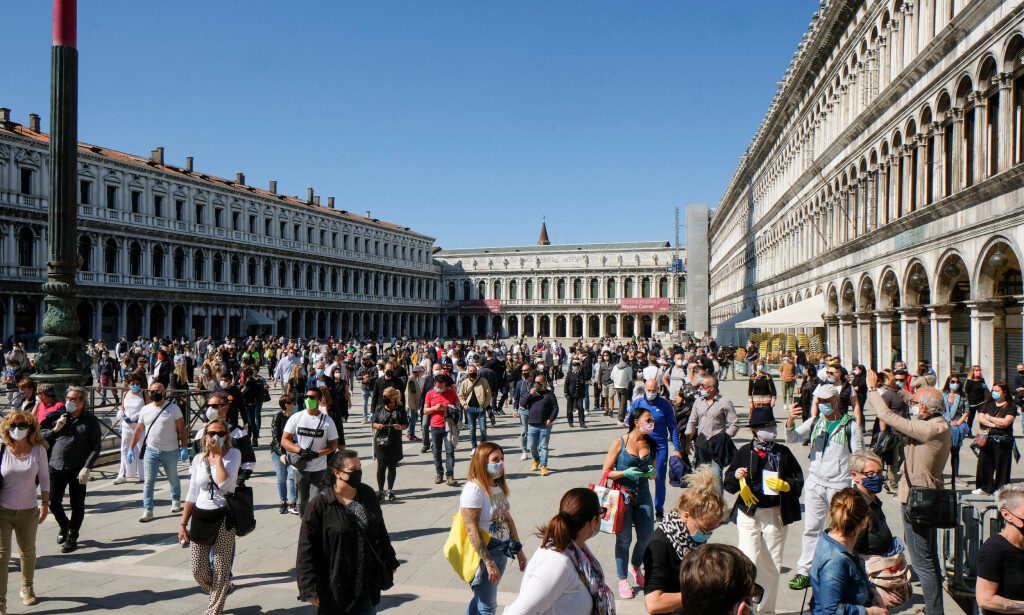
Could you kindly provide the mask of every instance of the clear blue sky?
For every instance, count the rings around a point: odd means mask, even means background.
[[[183,165],[185,156],[194,156],[197,170],[228,178],[244,171],[249,184],[262,187],[277,179],[280,192],[305,196],[307,185],[324,197],[334,195],[342,208],[404,225],[437,238],[437,245],[450,248],[535,243],[543,215],[554,243],[672,240],[673,207],[693,201],[717,202],[769,104],[818,3],[814,0],[751,2],[544,0],[505,2],[390,1],[346,2],[84,0],[79,2],[80,140],[140,155],[163,145],[167,162]],[[0,48],[7,69],[0,100],[25,125],[30,111],[41,114],[48,131],[51,1],[4,2],[5,26]]]

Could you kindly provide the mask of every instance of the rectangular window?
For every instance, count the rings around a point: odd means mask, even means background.
[[[154,195],[154,217],[163,217],[163,212],[162,207],[163,201],[163,197],[159,195]]]
[[[286,235],[287,226],[285,222],[280,222],[279,227],[279,237],[283,239],[287,236]]]
[[[177,221],[184,221],[184,213],[185,201],[179,199],[175,201],[175,217]]]
[[[106,207],[109,209],[117,209],[117,186],[108,185],[106,188]]]
[[[267,218],[266,220],[265,218],[264,231],[264,235],[268,237],[272,236],[271,235],[272,222],[271,219]]]
[[[237,230],[235,231],[241,230],[240,225],[240,216],[239,212],[232,212],[232,230]]]
[[[195,221],[200,224],[205,223],[203,218],[204,210],[204,205],[197,203],[195,206]]]
[[[79,202],[84,205],[90,204],[89,195],[90,197],[91,181],[81,180],[79,183],[79,189],[80,193]]]
[[[28,195],[32,195],[32,180],[33,172],[31,169],[23,168],[20,171],[20,190],[21,194]]]
[[[131,191],[130,200],[131,198],[131,209],[132,213],[140,213],[141,192],[135,191]]]
[[[249,221],[250,233],[255,234],[257,233],[257,218],[254,214],[249,216]]]
[[[219,228],[223,227],[222,226],[223,218],[223,208],[215,208],[214,213],[214,225]]]
[[[300,230],[300,226],[296,224],[297,225],[293,225],[293,233],[292,238],[297,241],[300,239],[301,235]]]

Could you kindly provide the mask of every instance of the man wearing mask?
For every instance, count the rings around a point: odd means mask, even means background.
[[[152,373],[153,381],[161,383],[165,387],[169,386],[170,380],[170,375],[173,370],[173,363],[166,350],[161,349],[156,352],[156,361],[152,367]]]
[[[344,444],[339,445],[339,434],[333,419],[319,411],[320,392],[316,389],[307,390],[304,400],[305,411],[294,413],[286,422],[282,435],[281,445],[288,452],[298,454],[306,463],[302,470],[297,471],[298,508],[300,516],[304,513],[309,500],[319,494],[327,469],[327,456],[338,449],[344,450]]]
[[[547,380],[542,374],[538,373],[533,380],[533,387],[526,391],[520,402],[520,411],[528,413],[528,440],[533,459],[532,472],[540,468],[542,476],[548,476],[548,450],[550,438],[551,428],[558,414],[558,405],[554,392],[547,389]]]
[[[223,371],[218,377],[217,384],[212,388],[212,392],[223,393],[226,395],[229,401],[229,407],[228,418],[231,423],[245,422],[245,405],[243,396],[239,387],[233,383],[230,376]]]
[[[520,433],[521,455],[521,460],[525,460],[529,459],[528,446],[529,422],[529,412],[524,408],[520,408],[520,402],[533,386],[532,366],[528,362],[521,365],[521,372],[522,378],[516,382],[513,392],[513,417],[520,421],[521,429]]]
[[[601,404],[604,407],[606,416],[612,416],[614,400],[612,395],[613,389],[611,355],[609,352],[603,352],[597,370],[595,381],[600,391]]]
[[[287,382],[291,374],[294,367],[301,364],[302,362],[294,347],[289,347],[279,361],[274,371],[273,380],[274,386],[277,386],[279,382],[283,385]]]
[[[675,450],[674,455],[682,458],[680,439],[670,401],[660,395],[658,381],[653,378],[646,381],[644,385],[644,396],[633,401],[629,413],[645,410],[649,411],[654,425],[653,431],[648,435],[657,445],[654,464],[656,469],[654,506],[656,518],[660,520],[663,516],[666,488],[667,469],[670,440]]]
[[[363,424],[369,424],[369,420],[372,413],[371,401],[375,390],[375,383],[379,376],[378,370],[374,363],[372,356],[364,351],[362,358],[362,365],[356,372],[355,377],[360,383],[362,392],[363,406]]]
[[[491,390],[486,380],[479,377],[477,364],[470,364],[467,368],[467,377],[458,385],[458,396],[461,403],[464,408],[470,424],[471,443],[474,450],[478,444],[477,435],[478,428],[480,433],[480,441],[487,441],[487,432],[485,408],[489,407],[491,396]]]
[[[627,425],[627,411],[629,407],[631,398],[631,388],[633,384],[634,372],[632,366],[628,363],[626,355],[622,354],[612,370],[610,374],[611,385],[614,392],[614,403],[618,406],[617,424],[623,426]]]
[[[581,428],[586,428],[583,400],[586,396],[587,388],[586,382],[583,376],[582,365],[579,359],[575,357],[571,361],[570,368],[565,378],[564,387],[564,394],[566,398],[567,408],[567,416],[570,427],[574,427],[573,416],[574,411],[578,414],[579,423]]]
[[[866,381],[869,388],[867,403],[888,426],[906,436],[905,455],[905,472],[899,483],[899,498],[905,510],[908,501],[911,485],[934,489],[943,488],[943,472],[952,449],[952,438],[949,424],[942,416],[945,406],[941,393],[932,387],[921,387],[914,395],[909,419],[891,411],[877,391],[878,374],[868,370]],[[911,558],[911,563],[921,583],[927,615],[943,615],[943,569],[937,555],[937,530],[933,527],[915,526],[907,522],[904,514],[904,540]]]
[[[135,462],[135,447],[145,439],[146,450],[143,454],[143,464],[145,481],[143,491],[143,513],[138,521],[147,522],[153,519],[154,497],[154,490],[160,467],[164,470],[171,488],[171,513],[178,513],[182,511],[180,479],[177,468],[177,461],[188,462],[188,436],[183,415],[177,405],[166,399],[165,387],[157,381],[148,387],[151,403],[143,407],[139,415],[139,420],[134,430],[127,455],[130,464]]]
[[[49,414],[40,427],[40,433],[49,445],[50,510],[60,527],[56,542],[62,545],[62,552],[67,553],[77,550],[77,542],[85,511],[86,485],[90,478],[91,467],[95,464],[101,451],[102,432],[100,423],[92,413],[85,410],[87,397],[86,388],[71,385],[66,393],[64,412]],[[71,519],[66,515],[63,504],[65,490],[70,490]]]
[[[710,463],[717,477],[721,480],[724,468],[732,461],[723,457],[721,452],[730,448],[724,443],[725,437],[732,438],[737,434],[739,427],[739,419],[732,402],[720,395],[717,378],[712,375],[705,375],[698,386],[698,396],[693,404],[685,430],[688,451],[693,451],[695,455],[695,465]]]
[[[375,412],[380,405],[387,403],[387,399],[383,397],[383,393],[387,388],[392,387],[399,391],[401,397],[400,404],[405,405],[403,381],[397,375],[395,361],[389,361],[385,363],[382,377],[378,377],[375,381],[371,401],[371,405]],[[402,389],[398,388],[402,385]]]

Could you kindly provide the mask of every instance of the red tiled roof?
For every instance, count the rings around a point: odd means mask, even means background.
[[[375,218],[367,218],[346,211],[333,209],[311,203],[296,197],[272,193],[268,191],[207,174],[194,171],[190,172],[174,165],[156,163],[150,159],[90,144],[79,142],[79,152],[96,155],[120,162],[131,164],[214,184],[218,184],[257,195],[315,209],[324,212],[363,223],[400,231],[428,239],[432,238],[402,226],[382,221]],[[0,122],[0,132],[6,132],[48,144],[50,139],[48,133],[34,132],[22,125],[11,122],[5,126]]]

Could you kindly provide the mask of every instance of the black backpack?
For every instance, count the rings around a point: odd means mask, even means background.
[[[262,389],[262,401],[267,402],[271,401],[271,397],[270,393],[269,388],[266,381],[262,376],[254,375],[253,377],[254,383]]]

